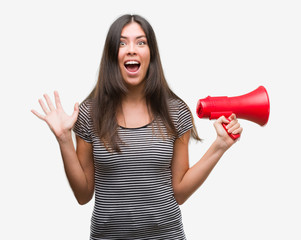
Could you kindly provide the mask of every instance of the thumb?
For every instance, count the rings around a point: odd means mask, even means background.
[[[75,122],[76,122],[79,112],[79,105],[77,102],[74,107],[74,111],[71,116],[71,117],[74,123]]]
[[[230,122],[231,121],[224,116],[222,116],[220,117],[216,120],[217,125],[218,124],[223,124],[221,123],[229,124]]]
[[[225,117],[226,116],[222,116],[220,117],[214,122],[214,126],[218,135],[223,136],[227,134],[227,133],[224,128],[223,125],[224,124],[226,125],[230,123],[230,120]]]

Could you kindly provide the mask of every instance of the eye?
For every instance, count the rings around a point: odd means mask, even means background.
[[[119,45],[121,46],[125,46],[127,44],[123,41],[120,41]]]
[[[148,44],[145,42],[147,41],[139,41],[138,44],[140,46]]]

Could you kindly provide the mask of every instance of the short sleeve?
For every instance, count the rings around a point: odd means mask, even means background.
[[[75,133],[77,135],[87,142],[90,143],[92,142],[92,133],[91,135],[92,129],[92,123],[90,111],[91,105],[88,101],[86,101],[81,104],[80,105],[79,110],[79,114],[76,122],[73,128],[73,130]]]
[[[179,100],[178,103],[178,114],[177,125],[177,129],[178,137],[180,137],[189,130],[193,128],[192,118],[190,109],[188,107],[183,101]]]

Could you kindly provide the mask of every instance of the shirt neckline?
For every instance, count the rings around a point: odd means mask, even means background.
[[[148,123],[145,125],[138,127],[130,127],[132,128],[121,126],[122,125],[118,125],[119,127],[119,128],[127,130],[136,130],[148,127],[150,125],[154,122],[152,121],[149,123]]]

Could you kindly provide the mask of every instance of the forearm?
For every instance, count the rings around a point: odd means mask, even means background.
[[[175,197],[178,203],[182,204],[200,187],[207,178],[222,156],[225,153],[226,149],[221,147],[216,140],[203,156],[195,165],[188,169],[182,179],[179,183],[174,185],[174,191]]]
[[[67,178],[72,189],[77,200],[80,204],[84,204],[90,200],[93,194],[93,186],[90,186],[87,178],[78,158],[72,139],[70,134],[70,138],[69,138],[64,141],[59,141],[59,144],[62,157],[65,171]]]

